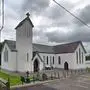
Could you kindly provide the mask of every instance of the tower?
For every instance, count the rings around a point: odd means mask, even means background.
[[[32,38],[33,34],[32,36],[32,30],[34,26],[31,21],[29,17],[30,15],[28,12],[26,15],[26,18],[18,24],[16,28],[15,27],[16,31],[16,42],[17,56],[16,54],[17,57],[16,62],[17,66],[16,67],[17,71],[21,72],[32,71]]]

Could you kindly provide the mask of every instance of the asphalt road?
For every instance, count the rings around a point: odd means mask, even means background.
[[[33,87],[29,86],[31,87],[27,86],[29,87],[20,88],[12,89],[13,90],[90,90],[90,74],[83,74],[85,75],[81,75],[76,77],[68,78],[66,79],[53,81],[49,83],[45,83],[40,85],[32,86]]]

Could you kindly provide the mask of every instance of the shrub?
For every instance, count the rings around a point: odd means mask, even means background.
[[[25,78],[22,76],[20,76],[22,84],[25,82]]]
[[[30,83],[30,79],[28,78],[26,78],[26,83]]]
[[[86,70],[88,72],[90,72],[90,68],[87,67]]]

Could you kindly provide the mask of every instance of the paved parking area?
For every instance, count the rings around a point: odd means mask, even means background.
[[[76,77],[71,77],[66,79],[60,80],[56,80],[49,83],[46,83],[34,86],[30,87],[32,86],[28,87],[30,86],[27,87],[14,89],[12,90],[90,90],[90,74],[83,74],[85,75],[80,75]]]

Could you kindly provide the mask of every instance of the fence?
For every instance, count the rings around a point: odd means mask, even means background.
[[[10,90],[10,83],[8,78],[8,81],[4,80],[5,79],[0,78],[0,90]]]
[[[38,72],[30,74],[32,76],[33,76],[32,82],[33,80],[33,82],[38,81],[48,80],[57,79],[61,79],[69,77],[71,77],[82,74],[88,72],[85,70],[80,69],[82,70],[61,70],[55,69],[53,70],[45,70]]]

